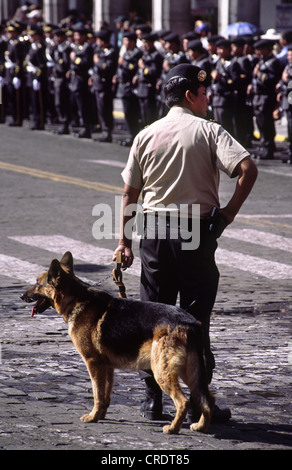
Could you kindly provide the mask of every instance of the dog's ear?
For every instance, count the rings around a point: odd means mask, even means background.
[[[54,285],[56,285],[60,278],[61,274],[61,268],[62,270],[60,263],[57,259],[53,259],[50,266],[48,273],[48,282],[49,282]]]
[[[73,274],[73,257],[71,252],[69,251],[67,251],[63,256],[60,262],[60,263],[65,271],[71,274]]]

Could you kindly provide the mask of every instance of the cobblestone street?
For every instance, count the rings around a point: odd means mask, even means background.
[[[84,364],[70,340],[65,323],[52,309],[46,314],[31,318],[29,308],[18,299],[23,288],[17,286],[9,289],[1,289],[1,350],[2,356],[0,382],[1,404],[0,449],[27,450],[148,450],[181,450],[185,453],[196,450],[245,450],[256,449],[277,450],[292,449],[291,397],[291,305],[272,305],[257,312],[213,313],[211,335],[217,364],[211,388],[215,394],[219,405],[231,407],[232,419],[227,425],[211,425],[207,434],[194,433],[189,430],[189,426],[186,422],[178,436],[167,436],[162,433],[162,422],[150,422],[139,416],[139,405],[143,397],[143,387],[136,372],[119,370],[116,374],[112,402],[105,420],[95,424],[82,424],[79,419],[84,412],[90,409],[93,403],[90,380]],[[165,395],[164,411],[172,416],[174,410],[171,400]]]
[[[83,424],[79,417],[91,409],[93,402],[90,379],[84,363],[71,342],[63,319],[52,309],[31,319],[29,306],[20,300],[21,294],[49,264],[53,257],[59,257],[67,250],[71,250],[76,261],[76,274],[95,283],[109,274],[113,266],[111,259],[117,240],[94,240],[92,236],[92,208],[99,202],[114,206],[114,197],[120,193],[122,183],[120,174],[128,155],[128,150],[116,144],[100,144],[87,140],[81,142],[70,136],[62,138],[45,131],[31,137],[28,129],[2,127],[1,142],[2,158],[1,200],[0,305],[0,399],[0,450],[76,450],[97,451],[94,462],[100,463],[100,455],[118,452],[131,453],[142,449],[150,455],[161,452],[193,456],[195,451],[248,450],[292,450],[291,385],[292,347],[291,323],[292,319],[291,264],[291,166],[281,164],[280,157],[272,162],[258,163],[259,175],[254,191],[236,220],[219,241],[218,263],[221,274],[219,291],[211,321],[211,342],[217,363],[211,386],[219,406],[231,408],[232,418],[227,424],[211,424],[207,434],[191,432],[186,421],[179,435],[166,435],[162,433],[163,422],[151,422],[141,417],[139,411],[140,403],[144,396],[144,387],[135,371],[117,371],[111,404],[106,419],[94,424]],[[123,274],[128,297],[139,298],[139,255],[135,245],[136,266]],[[233,190],[232,182],[221,179],[221,201],[227,200]],[[164,411],[168,422],[175,411],[171,400],[164,395]],[[101,287],[117,293],[110,277]]]

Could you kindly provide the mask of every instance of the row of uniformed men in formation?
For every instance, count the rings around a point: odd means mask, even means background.
[[[77,27],[70,31],[48,25],[30,27],[23,32],[23,26],[15,22],[9,24],[3,32],[0,44],[0,84],[2,88],[3,104],[1,108],[1,122],[5,122],[5,115],[13,116],[10,125],[21,126],[24,118],[31,114],[33,130],[44,129],[45,123],[56,120],[61,123],[58,134],[69,134],[69,126],[78,126],[82,128],[75,136],[91,138],[92,126],[98,122],[103,133],[99,140],[106,142],[112,142],[113,118],[113,97],[121,98],[130,139],[122,144],[129,145],[138,131],[166,113],[163,96],[163,81],[170,68],[181,63],[188,62],[198,66],[210,74],[212,78],[208,90],[210,117],[215,119],[245,146],[250,146],[254,130],[253,121],[254,115],[261,135],[261,158],[273,158],[275,130],[273,114],[278,107],[277,88],[280,84],[285,96],[285,88],[292,78],[292,67],[288,64],[285,68],[273,53],[273,42],[265,40],[254,41],[251,37],[238,37],[228,40],[219,36],[209,36],[205,46],[194,32],[186,33],[181,41],[177,34],[167,31],[154,32],[146,25],[137,26],[135,31],[124,32],[122,46],[118,49],[111,44],[111,34],[106,28],[94,33],[84,27]]]

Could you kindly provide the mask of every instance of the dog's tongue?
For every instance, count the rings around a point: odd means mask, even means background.
[[[35,314],[35,307],[33,307],[31,313],[31,318],[33,318]]]

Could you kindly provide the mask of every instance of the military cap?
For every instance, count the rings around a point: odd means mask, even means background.
[[[139,26],[139,24],[134,27],[135,31],[137,30],[141,30],[144,33],[149,33],[153,30],[152,29],[149,25],[144,24],[140,24]]]
[[[269,39],[262,39],[255,42],[254,46],[256,49],[269,48],[273,47],[274,43],[274,41]]]
[[[208,37],[207,38],[208,43],[212,43],[216,44],[220,39],[224,39],[223,36],[217,35],[213,35]]]
[[[15,23],[11,23],[7,26],[6,30],[9,32],[19,31],[21,29],[19,25],[18,27]]]
[[[45,24],[43,27],[43,31],[46,33],[54,31],[56,28],[57,30],[57,25],[52,24],[48,23],[49,24]]]
[[[101,30],[95,33],[95,37],[103,40],[108,41],[110,39],[111,33],[110,31],[105,29],[101,29]]]
[[[178,34],[175,33],[171,33],[163,37],[164,41],[169,42],[174,42],[179,44],[180,42]]]
[[[182,35],[182,38],[185,39],[189,40],[189,41],[197,39],[199,36],[199,34],[194,31],[190,31]]]
[[[73,25],[73,29],[72,27],[73,32],[76,32],[83,35],[87,35],[89,31],[89,30],[82,25],[78,24],[74,26]]]
[[[210,83],[210,76],[206,72],[206,71],[194,65],[190,64],[179,64],[171,69],[168,73],[166,77],[166,83],[174,79],[178,78],[182,78],[187,80],[191,82],[196,85],[202,85],[207,87]]]
[[[61,28],[58,28],[54,30],[54,35],[59,36],[65,36],[66,34],[66,30],[65,30]]]
[[[247,36],[243,36],[243,37],[245,44],[252,45],[254,45],[255,41],[256,42],[254,38],[250,35],[245,35]]]
[[[239,36],[232,38],[230,40],[231,45],[232,44],[234,44],[238,46],[244,46],[245,42],[245,39],[242,37],[237,37]]]
[[[27,34],[31,36],[35,34],[42,36],[43,34],[43,29],[41,27],[33,25],[30,25],[29,27],[29,31],[28,29]]]
[[[216,46],[218,47],[222,47],[229,48],[231,47],[231,44],[229,40],[222,38],[224,39],[220,39],[216,42]]]
[[[202,40],[197,39],[195,40],[189,41],[187,45],[187,48],[195,51],[200,51],[204,49],[203,45],[201,41]]]
[[[142,35],[142,39],[144,39],[144,40],[153,42],[158,40],[158,35],[156,33],[152,32],[145,34]]]
[[[137,37],[136,33],[135,33],[131,31],[127,31],[129,32],[125,32],[123,35],[123,38],[128,38],[130,40],[136,40],[137,38]]]
[[[163,38],[171,33],[171,31],[169,30],[158,30],[160,31],[156,31],[156,35],[157,34],[159,39],[162,38],[160,39],[165,39]]]

